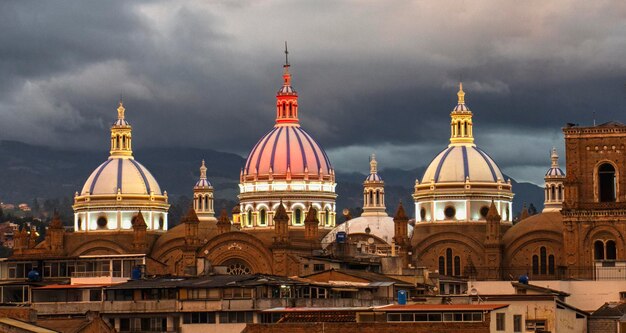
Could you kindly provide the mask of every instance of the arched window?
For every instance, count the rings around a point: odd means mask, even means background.
[[[289,117],[292,117],[293,116],[292,103],[289,103]]]
[[[302,211],[300,208],[296,208],[294,211],[293,216],[293,224],[296,225],[297,225],[301,224],[302,220]]]
[[[376,206],[380,205],[380,193],[377,189],[376,194],[375,201],[375,205],[378,205]]]
[[[539,274],[539,259],[537,255],[533,255],[532,260],[532,271],[534,275]]]
[[[454,259],[454,271],[453,275],[456,276],[460,276],[461,274],[461,267],[460,258],[459,256],[455,256]]]
[[[605,243],[606,254],[606,259],[609,260],[616,260],[616,245],[615,241],[611,240],[610,240]]]
[[[468,136],[468,131],[467,122],[462,123],[464,124],[464,131],[463,136]]]
[[[77,225],[77,227],[79,231],[82,230],[82,219],[80,218],[78,218]]]
[[[330,213],[328,209],[325,209],[325,215],[324,220],[326,225],[330,225]]]
[[[252,211],[250,208],[247,212],[247,222],[248,226],[252,226]]]
[[[603,260],[605,259],[604,252],[604,243],[600,240],[598,240],[594,242],[594,259],[597,260]]]
[[[444,256],[440,256],[439,259],[439,271],[440,275],[446,275],[445,268],[445,260]]]
[[[447,275],[453,275],[453,261],[452,250],[453,249],[450,248],[446,249],[446,271]]]
[[[369,191],[369,198],[368,205],[373,205],[373,191]]]
[[[555,260],[554,255],[549,255],[548,260],[548,274],[553,275],[555,274]]]
[[[616,185],[615,168],[610,163],[605,163],[600,165],[598,169],[598,190],[599,198],[600,202],[616,202]]]
[[[547,252],[545,247],[541,247],[540,250],[540,270],[541,274],[546,274],[547,272]]]
[[[259,212],[260,225],[266,225],[266,220],[267,214],[265,209],[261,209]]]
[[[286,102],[283,102],[282,107],[283,113],[282,111],[282,116],[285,117],[286,117]]]
[[[556,193],[556,191],[555,186],[551,186],[551,194],[550,201],[554,201],[557,200]]]

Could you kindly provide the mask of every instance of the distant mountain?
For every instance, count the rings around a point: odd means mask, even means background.
[[[21,202],[31,203],[34,198],[71,198],[76,191],[81,191],[83,184],[94,169],[108,158],[107,152],[77,151],[31,145],[13,141],[0,141],[0,201],[16,203]],[[136,158],[149,169],[156,178],[163,190],[167,190],[172,202],[181,196],[191,197],[193,187],[198,178],[200,161],[205,158],[208,169],[207,174],[215,189],[216,199],[231,203],[235,202],[238,192],[239,172],[245,161],[240,155],[207,149],[185,148],[145,148],[134,154]],[[386,201],[389,213],[393,214],[398,202],[402,200],[409,214],[413,216],[412,193],[415,179],[422,176],[424,168],[405,170],[389,168],[379,172],[386,184]],[[338,196],[337,207],[338,214],[345,208],[350,208],[355,211],[362,206],[362,183],[367,175],[355,172],[345,173],[338,170],[336,175]],[[531,183],[518,183],[512,179],[513,189],[515,193],[514,212],[518,213],[522,209],[522,205],[532,203],[540,211],[543,206],[543,189]]]

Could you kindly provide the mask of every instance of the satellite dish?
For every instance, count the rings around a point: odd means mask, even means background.
[[[367,241],[369,245],[374,244],[375,241],[374,238],[370,237],[370,239],[369,237]]]
[[[473,288],[470,290],[470,294],[474,296],[478,295],[478,290],[475,288]]]

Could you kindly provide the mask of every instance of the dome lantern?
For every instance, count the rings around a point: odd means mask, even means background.
[[[117,109],[118,117],[111,127],[111,148],[110,153],[111,157],[123,157],[132,158],[132,127],[125,119],[125,109],[123,105],[123,102],[120,98],[119,104]]]
[[[459,85],[459,90],[457,94],[458,98],[457,106],[453,110],[451,114],[451,130],[450,145],[473,145],[474,142],[473,133],[472,113],[469,108],[465,103],[465,93],[463,89],[462,81]]]
[[[298,95],[291,85],[291,75],[289,71],[290,66],[288,58],[288,53],[287,44],[285,41],[285,63],[283,66],[284,70],[283,75],[283,85],[277,93],[277,111],[276,124],[289,124],[299,126],[298,113]]]

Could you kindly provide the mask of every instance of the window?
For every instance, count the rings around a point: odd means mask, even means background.
[[[526,331],[537,332],[544,331],[546,328],[546,321],[544,320],[527,320],[526,323]]]
[[[425,208],[421,208],[420,211],[420,215],[421,221],[425,221],[426,217],[426,212]]]
[[[457,276],[461,275],[461,267],[460,258],[459,256],[455,256],[454,259],[454,275]]]
[[[212,324],[216,323],[216,312],[192,312],[190,313],[184,313],[183,318],[183,324]]]
[[[596,240],[594,243],[594,259],[597,260],[603,260],[605,259],[604,254],[604,243],[600,240]]]
[[[252,226],[252,210],[248,210],[247,213],[247,224],[248,226]]]
[[[504,331],[505,329],[505,313],[497,313],[496,316],[496,330],[499,331]]]
[[[615,260],[616,258],[616,245],[615,241],[611,240],[610,240],[606,242],[606,259],[609,260]]]
[[[324,220],[326,225],[330,225],[330,213],[328,209],[325,209],[325,216]]]
[[[540,250],[540,270],[541,274],[546,274],[547,272],[547,252],[545,247],[541,247]]]
[[[441,275],[445,275],[445,258],[442,256],[440,256],[439,259],[439,272]]]
[[[446,250],[446,275],[453,275],[453,263],[452,250],[453,249],[449,248],[447,249]]]
[[[554,255],[550,255],[548,258],[548,274],[553,275],[555,274],[555,260]]]
[[[294,225],[298,225],[302,223],[302,211],[300,208],[296,208],[294,211],[293,216],[293,223]]]
[[[219,319],[220,323],[253,323],[253,312],[249,311],[231,311],[229,312],[219,312]]]
[[[539,259],[537,255],[533,255],[532,260],[532,270],[533,274],[539,274]]]
[[[154,317],[152,318],[141,318],[141,331],[146,332],[159,332],[166,331],[167,329],[167,321],[165,317]]]
[[[454,207],[450,206],[449,206],[444,209],[444,214],[447,219],[452,219],[455,217],[456,211]]]
[[[323,264],[314,264],[314,266],[313,270],[316,271],[321,271],[325,270],[325,265]]]
[[[480,208],[480,213],[481,217],[486,218],[488,214],[489,210],[489,207],[488,206],[484,206]]]
[[[107,224],[107,220],[106,217],[100,217],[97,219],[97,223],[98,229],[105,229]]]
[[[252,289],[250,288],[226,288],[223,292],[223,298],[226,299],[248,299],[252,298]]]
[[[89,290],[89,301],[93,301],[91,302],[97,301],[101,301],[102,299],[102,291],[98,289],[93,289]]]
[[[598,169],[598,194],[600,202],[616,202],[616,185],[615,168],[610,163],[605,163],[600,165]]]
[[[262,225],[266,225],[266,220],[267,218],[266,211],[267,210],[263,209],[259,211],[259,215],[260,223],[258,224]]]
[[[522,332],[522,315],[514,315],[513,318],[514,333],[517,333]]]

